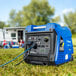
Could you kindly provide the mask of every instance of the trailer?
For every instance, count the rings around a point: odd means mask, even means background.
[[[25,27],[5,27],[3,28],[4,32],[4,40],[8,41],[8,42],[12,40],[12,41],[17,42],[19,42],[21,38],[24,42],[25,40]]]
[[[0,41],[1,43],[4,39],[4,34],[3,29],[0,29]]]

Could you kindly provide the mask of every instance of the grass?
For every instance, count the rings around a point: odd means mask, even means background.
[[[76,38],[76,34],[72,34],[72,38]]]
[[[74,47],[74,52],[73,57],[74,55],[74,61],[66,63],[62,65],[58,66],[50,66],[52,65],[48,66],[36,65],[28,64],[24,62],[17,66],[14,65],[19,62],[21,59],[22,61],[23,56],[20,57],[14,61],[7,65],[3,67],[0,67],[0,76],[75,76],[76,74],[76,50],[75,52],[76,48],[76,47]],[[22,52],[23,52],[24,49],[0,49],[0,64],[2,64],[10,60],[18,55]],[[73,37],[73,44],[75,45],[76,41],[75,37],[74,39]]]

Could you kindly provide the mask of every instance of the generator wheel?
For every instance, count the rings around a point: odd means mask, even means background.
[[[74,59],[72,55],[70,61],[73,61]]]

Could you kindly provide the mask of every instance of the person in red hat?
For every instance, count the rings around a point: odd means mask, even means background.
[[[6,40],[4,40],[3,43],[3,48],[6,44],[7,46]]]
[[[20,47],[23,47],[21,46],[25,43],[24,42],[21,38],[19,43]]]

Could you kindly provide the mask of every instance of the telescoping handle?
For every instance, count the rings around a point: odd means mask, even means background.
[[[33,27],[33,29],[45,29],[47,27],[45,26],[36,26],[38,27]]]

